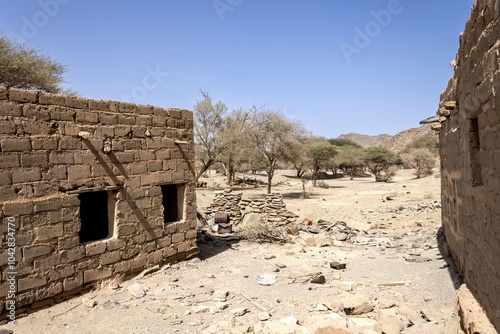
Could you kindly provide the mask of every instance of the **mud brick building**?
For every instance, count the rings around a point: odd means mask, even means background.
[[[161,263],[186,259],[196,254],[196,202],[191,169],[194,163],[193,122],[192,112],[178,109],[166,109],[112,101],[100,101],[10,88],[0,87],[0,200],[1,236],[0,267],[2,275],[0,288],[1,314],[7,291],[7,220],[15,221],[16,257],[16,291],[17,307],[38,303],[59,294],[77,290],[85,285],[137,271]]]
[[[477,0],[473,7],[471,16],[460,38],[460,44],[455,63],[455,74],[441,98],[439,113],[440,123],[433,127],[439,130],[442,177],[442,208],[443,228],[450,251],[464,282],[457,295],[457,313],[461,317],[462,327],[468,333],[485,333],[496,332],[486,324],[489,320],[498,331],[500,331],[500,133],[500,0]]]

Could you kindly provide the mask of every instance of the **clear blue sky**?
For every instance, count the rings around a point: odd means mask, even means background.
[[[68,85],[85,97],[97,99],[124,100],[144,104],[192,109],[199,96],[199,88],[208,91],[213,98],[225,102],[229,109],[244,108],[264,104],[271,109],[280,109],[290,118],[300,121],[315,134],[330,138],[349,132],[369,134],[394,133],[418,125],[418,121],[434,114],[437,109],[439,98],[453,72],[449,65],[457,51],[459,34],[463,31],[473,0],[253,0],[28,0],[3,0],[0,16],[0,27],[3,33],[24,42],[28,46],[42,49],[70,68],[65,78]]]

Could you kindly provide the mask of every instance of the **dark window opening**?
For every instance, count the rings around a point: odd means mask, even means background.
[[[480,155],[480,141],[479,128],[478,117],[470,119],[469,138],[470,165],[471,179],[472,186],[479,186],[483,185],[482,174],[481,162]]]
[[[184,184],[172,184],[168,185],[161,185],[162,197],[162,203],[164,211],[164,223],[176,222],[183,219],[184,193]]]
[[[112,224],[109,223],[113,221],[114,209],[113,193],[106,191],[100,191],[96,192],[79,193],[78,197],[80,201],[80,215],[81,227],[79,234],[80,243],[95,241],[108,238],[112,233]]]

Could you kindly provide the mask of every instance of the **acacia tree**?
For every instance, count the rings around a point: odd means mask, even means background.
[[[365,148],[363,153],[364,157],[364,161],[369,169],[374,175],[377,182],[388,182],[394,173],[389,169],[396,164],[397,155],[385,147],[377,146]]]
[[[308,147],[307,152],[308,161],[311,172],[311,177],[314,188],[317,186],[317,181],[319,174],[328,164],[334,157],[337,153],[335,147],[325,140],[319,138],[315,138]]]
[[[351,181],[356,174],[361,174],[362,170],[365,165],[363,158],[363,152],[361,148],[354,146],[347,145],[340,148],[338,155],[336,159],[339,168],[343,171],[344,175],[349,175]]]
[[[219,160],[224,149],[222,134],[224,129],[224,118],[227,111],[226,105],[220,101],[214,103],[208,92],[201,90],[201,95],[203,96],[203,100],[197,102],[194,107],[194,137],[196,145],[196,151],[197,159],[201,165],[195,175],[195,182],[215,163]]]
[[[435,165],[435,159],[431,152],[427,149],[419,148],[412,152],[411,160],[410,164],[415,170],[415,174],[417,178],[425,177],[432,174],[432,169]]]
[[[54,60],[39,50],[32,49],[15,43],[9,40],[4,36],[0,34],[0,83],[9,87],[28,89],[36,89],[52,93],[67,93],[76,94],[73,92],[62,89],[63,75],[67,70],[65,66]]]
[[[221,132],[221,144],[223,153],[220,157],[220,160],[226,170],[229,185],[233,185],[234,183],[237,167],[243,162],[248,160],[248,153],[249,149],[248,140],[248,127],[251,126],[258,108],[254,107],[247,111],[240,109],[234,110],[223,119],[223,128]]]
[[[266,165],[267,179],[267,192],[271,194],[272,186],[272,181],[278,161],[291,161],[296,153],[296,148],[298,144],[298,139],[304,135],[305,131],[301,125],[295,122],[289,121],[282,113],[275,111],[264,111],[257,114],[252,126],[249,129],[249,137],[256,150],[264,158]]]

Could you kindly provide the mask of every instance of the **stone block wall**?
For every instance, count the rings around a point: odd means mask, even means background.
[[[160,263],[182,260],[196,253],[196,201],[191,168],[194,164],[193,115],[189,110],[168,109],[111,101],[100,101],[17,89],[0,86],[0,217],[1,221],[0,268],[1,272],[0,293],[0,314],[4,309],[4,301],[12,285],[7,282],[13,258],[8,256],[8,238],[15,236],[15,291],[17,308],[78,289],[85,285],[136,271]]]
[[[486,314],[497,330],[500,330],[500,248],[500,55],[500,0],[477,0],[473,6],[471,16],[460,38],[460,46],[456,58],[455,74],[441,98],[439,111],[440,123],[433,127],[439,130],[442,177],[442,210],[443,228],[451,254],[464,278],[464,283],[484,309]],[[478,310],[478,314],[484,311]]]

